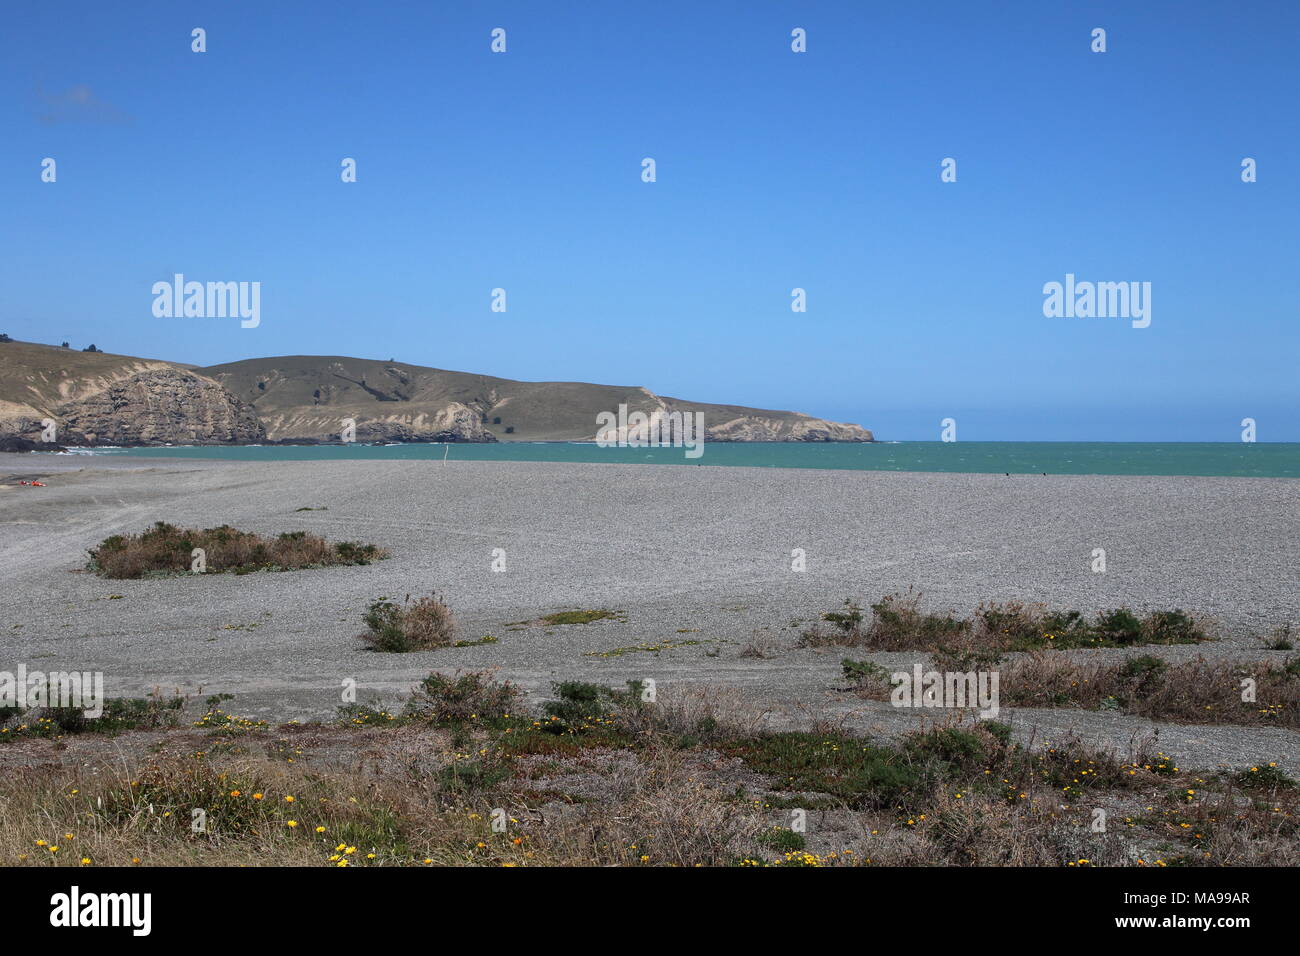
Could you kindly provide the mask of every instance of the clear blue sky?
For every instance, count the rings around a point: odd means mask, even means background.
[[[668,396],[794,409],[872,427],[881,438],[938,439],[940,418],[956,417],[961,440],[1237,440],[1243,416],[1257,419],[1260,441],[1299,440],[1300,272],[1300,2],[1131,2],[796,3],[316,2],[61,2],[6,4],[0,38],[0,327],[15,337],[205,364],[276,354],[348,354],[519,378],[641,384]],[[190,279],[262,282],[262,325],[243,330],[236,319],[155,319],[149,287],[177,271]],[[1069,273],[1081,279],[1152,282],[1152,326],[1136,330],[1124,319],[1044,318],[1042,286]],[[489,311],[491,288],[507,289],[509,312]],[[939,182],[942,158],[958,159],[958,182]],[[340,182],[342,157],[358,160],[358,183]],[[492,28],[507,29],[508,53],[489,52]],[[191,53],[191,28],[207,29],[208,53]],[[44,156],[58,160],[58,183],[39,181]],[[790,52],[792,28],[807,29],[808,53]],[[1257,159],[1259,182],[1241,183],[1240,161]],[[807,289],[808,312],[791,313],[790,290]],[[1092,28],[1107,29],[1108,52],[1090,52]],[[658,182],[640,181],[644,156],[656,158]]]

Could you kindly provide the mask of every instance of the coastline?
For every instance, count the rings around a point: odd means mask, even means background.
[[[293,460],[342,461],[449,460],[705,466],[1012,475],[1122,475],[1287,478],[1300,479],[1300,443],[1188,442],[943,442],[939,441],[831,442],[711,442],[696,450],[677,447],[603,447],[593,442],[525,441],[490,443],[349,443],[306,445],[263,444],[114,447],[70,451],[58,456],[39,453],[32,460],[117,457],[138,460],[243,460],[270,463]]]

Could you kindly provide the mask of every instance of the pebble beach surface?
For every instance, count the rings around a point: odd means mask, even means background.
[[[1294,656],[1260,649],[1269,630],[1300,617],[1300,480],[1263,478],[1022,476],[531,462],[434,461],[250,462],[0,454],[0,582],[7,610],[0,632],[0,669],[100,670],[110,696],[163,692],[236,694],[232,710],[273,720],[326,718],[334,714],[344,681],[355,680],[360,694],[395,701],[431,670],[495,668],[539,699],[555,680],[702,682],[736,687],[778,727],[831,718],[872,734],[892,736],[931,716],[845,694],[839,668],[844,648],[795,648],[800,629],[849,597],[865,605],[888,593],[917,588],[929,609],[970,613],[981,601],[1021,599],[1090,611],[1126,605],[1138,610],[1181,608],[1213,619],[1219,640],[1199,646],[1143,648],[1171,659],[1224,656],[1252,660]],[[158,519],[185,526],[229,525],[266,534],[297,530],[384,546],[392,557],[371,565],[237,576],[214,574],[136,581],[106,580],[85,571],[86,552],[110,534],[142,531]],[[1160,750],[1206,769],[1272,758],[1300,772],[1300,736],[1291,730],[1156,724],[1113,712],[1007,709],[1018,736],[1050,737],[1072,731],[1119,748],[1158,730]],[[408,654],[373,654],[357,637],[370,602],[437,592],[454,609],[467,641],[493,634],[497,643]],[[552,611],[609,608],[617,617],[585,625],[522,626]],[[853,652],[902,669],[924,655]],[[1093,572],[1094,549],[1105,549],[1106,573]],[[763,658],[741,653],[755,642],[769,651]],[[1115,649],[1072,654],[1125,656]],[[45,487],[16,484],[37,475]],[[806,571],[791,570],[801,550]]]

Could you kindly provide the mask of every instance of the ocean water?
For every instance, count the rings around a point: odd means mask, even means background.
[[[724,466],[980,473],[1232,476],[1300,478],[1300,443],[924,442],[886,442],[867,444],[809,443],[705,443],[703,456],[690,460],[682,448],[601,448],[593,443],[521,442],[492,444],[451,444],[200,447],[196,446],[94,450],[93,454],[147,457],[222,459],[251,461],[324,460],[475,460],[634,463],[686,466]]]

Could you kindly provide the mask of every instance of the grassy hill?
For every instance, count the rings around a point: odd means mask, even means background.
[[[595,436],[597,412],[617,410],[620,404],[648,413],[660,409],[703,412],[712,439],[714,428],[733,422],[758,424],[784,436],[797,437],[823,425],[842,440],[870,440],[870,434],[855,427],[829,423],[792,412],[690,402],[658,396],[643,387],[603,385],[575,382],[527,382],[408,364],[337,356],[288,356],[247,360],[193,370],[214,379],[238,397],[253,405],[272,439],[337,434],[342,417],[403,423],[425,428],[449,407],[468,409],[491,435],[502,441],[590,440]]]
[[[167,368],[188,369],[186,365],[101,352],[89,352],[27,342],[12,341],[0,344],[0,419],[58,417],[57,410],[64,405],[100,392],[112,385],[145,371]]]

